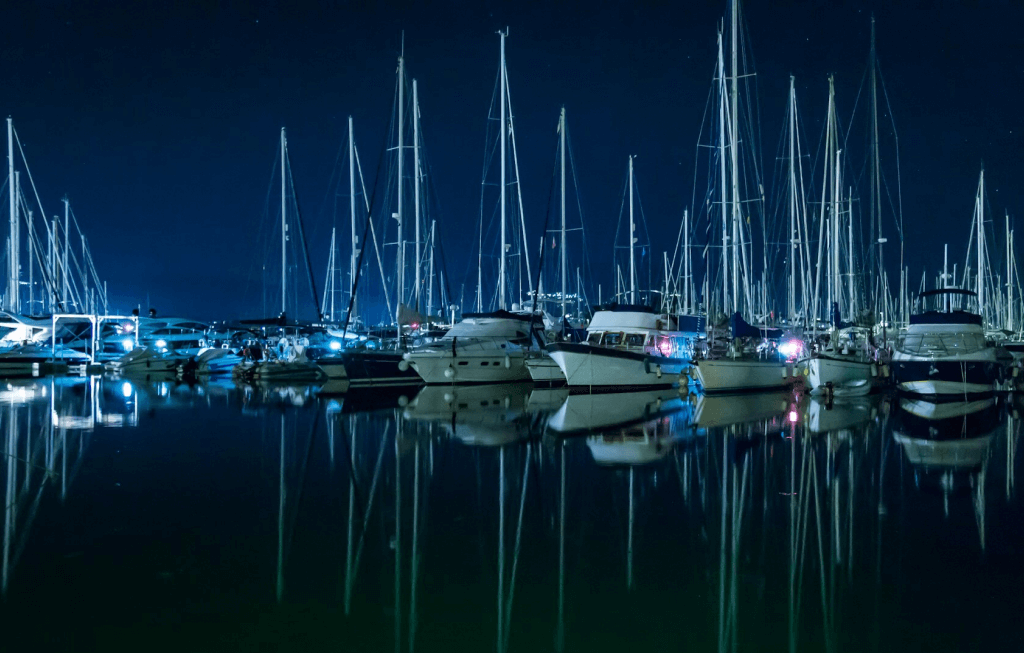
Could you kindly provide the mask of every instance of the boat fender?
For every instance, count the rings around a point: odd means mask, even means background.
[[[662,377],[662,371],[661,366],[659,363],[656,368],[656,374],[659,379]]]
[[[504,365],[506,369],[510,369],[511,365],[511,361],[510,357],[507,353],[504,358]]]
[[[404,359],[399,362],[397,366],[400,372],[407,372],[410,366],[407,360]]]
[[[878,366],[876,364],[872,364],[870,368],[872,377],[877,377],[879,374]]]
[[[405,395],[400,395],[397,402],[399,406],[403,408],[407,406],[409,402],[409,397]]]
[[[1012,369],[1012,374],[1013,378],[1017,378],[1019,373],[1020,368],[1015,367],[1013,368]]]
[[[881,368],[882,376],[887,378],[891,375],[890,369],[888,364],[883,364]]]
[[[510,402],[510,397],[506,396],[503,401],[505,409],[509,409],[511,401]]]
[[[645,357],[644,362],[644,368],[645,374],[649,374],[651,373],[650,366],[650,359]]]
[[[455,371],[453,368],[449,367],[444,372],[444,376],[449,379],[453,379],[455,375]]]
[[[443,397],[445,402],[449,404],[453,402],[454,400],[454,395],[451,393],[445,393]]]
[[[411,353],[409,352],[405,352],[402,357],[403,360],[407,361],[411,359]]]

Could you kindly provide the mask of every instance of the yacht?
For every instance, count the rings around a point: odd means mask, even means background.
[[[835,396],[860,396],[868,394],[883,382],[877,359],[878,352],[871,341],[869,329],[851,327],[833,330],[828,344],[820,350],[814,352],[804,361],[807,371],[807,382],[812,394],[823,394]]]
[[[610,389],[670,387],[678,383],[682,372],[690,363],[695,343],[701,331],[699,318],[690,317],[687,330],[680,330],[679,317],[657,312],[648,307],[629,305],[612,305],[596,311],[587,329],[587,340],[583,343],[556,342],[548,344],[545,349],[563,373],[568,386]]]
[[[800,381],[796,374],[795,367],[779,349],[777,343],[783,334],[781,330],[755,327],[746,323],[737,312],[731,318],[732,340],[723,354],[697,358],[688,373],[704,393],[731,393],[756,390],[781,390]]]
[[[531,380],[525,363],[531,343],[540,341],[539,331],[543,330],[543,320],[540,314],[518,313],[500,310],[492,313],[469,313],[441,339],[414,349],[404,355],[404,359],[427,384],[495,383]]]
[[[986,338],[981,315],[956,307],[969,304],[978,296],[973,291],[951,288],[941,288],[920,294],[921,312],[911,315],[908,329],[898,338],[893,357],[893,375],[899,389],[905,392],[926,396],[961,396],[993,393],[1008,374],[1011,355],[1001,348],[991,345]]]

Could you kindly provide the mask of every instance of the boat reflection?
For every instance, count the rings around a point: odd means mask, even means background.
[[[403,408],[403,416],[408,420],[444,424],[450,434],[469,446],[500,447],[531,437],[534,427],[531,415],[527,410],[527,398],[532,387],[530,383],[509,383],[505,384],[454,386],[426,386]]]
[[[675,388],[632,392],[608,393],[569,393],[561,406],[547,421],[547,429],[561,436],[582,435],[619,426],[627,426],[677,412],[684,408],[684,402]]]
[[[986,548],[986,479],[990,453],[1005,414],[999,401],[995,396],[971,401],[932,402],[919,399],[902,398],[893,431],[893,438],[902,448],[907,459],[913,467],[915,485],[922,490],[942,492],[943,514],[949,518],[951,497],[963,492],[971,495],[981,550]]]

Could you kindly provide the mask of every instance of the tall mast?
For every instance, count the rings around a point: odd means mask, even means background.
[[[984,169],[982,169],[980,174],[977,201],[977,230],[978,234],[977,243],[977,289],[978,311],[982,318],[983,326],[985,317],[984,310],[985,306],[984,285]]]
[[[561,199],[560,203],[561,219],[561,250],[560,254],[561,280],[561,314],[564,320],[566,313],[567,271],[566,224],[566,127],[565,122],[566,114],[564,105],[561,109],[559,122],[560,146]]]
[[[280,136],[281,144],[281,247],[282,254],[281,263],[281,285],[282,289],[281,312],[283,316],[286,313],[287,275],[287,246],[286,195],[286,137],[285,128],[282,127]]]
[[[833,286],[834,290],[833,301],[840,304],[841,308],[845,308],[842,304],[842,288],[840,258],[840,218],[841,208],[839,175],[841,150],[837,148],[834,161],[832,201],[832,218],[831,225],[833,233],[832,246],[832,258]]]
[[[688,314],[691,312],[690,307],[691,300],[690,289],[691,280],[690,275],[689,227],[688,224],[688,209],[684,209],[684,242],[683,265],[683,303],[680,312]]]
[[[63,200],[65,210],[64,215],[64,244],[62,253],[63,257],[62,259],[61,274],[63,282],[63,294],[62,298],[63,308],[64,312],[69,312],[70,308],[68,304],[69,286],[69,273],[68,262],[69,240],[69,199],[65,196]]]
[[[501,160],[500,169],[501,174],[500,185],[500,214],[501,218],[500,229],[501,233],[499,275],[499,309],[506,310],[506,227],[506,143],[507,133],[505,59],[505,39],[508,33],[499,31],[500,39],[500,65],[499,69],[500,85],[500,153]]]
[[[427,315],[429,324],[429,320],[433,315],[433,291],[435,270],[434,263],[434,254],[436,231],[436,221],[432,220],[430,234],[429,266],[428,279],[428,286],[426,302]]]
[[[398,255],[397,278],[398,283],[395,320],[396,326],[400,326],[399,322],[400,308],[404,298],[404,277],[405,271],[403,223],[402,209],[403,205],[404,131],[404,56],[400,56],[398,60],[398,112],[397,179],[397,207],[394,216],[397,221],[397,251]]]
[[[733,220],[732,229],[733,233],[732,254],[733,312],[739,312],[739,282],[738,278],[739,262],[739,249],[742,245],[740,234],[741,209],[739,200],[738,129],[738,28],[739,0],[733,0],[731,15],[732,28],[731,33],[731,64],[730,115],[731,145],[730,149],[731,163],[732,210]]]
[[[797,189],[795,163],[795,130],[796,126],[795,113],[795,77],[791,75],[790,80],[789,105],[789,174],[790,196],[790,243],[788,260],[789,264],[788,297],[788,316],[792,325],[796,317],[796,266],[795,257],[797,253]]]
[[[15,179],[13,141],[13,125],[12,118],[8,117],[7,121],[8,133],[8,169],[9,205],[10,209],[9,220],[10,224],[9,271],[7,298],[7,309],[15,313],[19,312],[18,299],[18,271],[17,254],[18,250],[17,233],[17,192]]]
[[[636,304],[636,280],[635,259],[634,244],[636,240],[634,236],[635,228],[633,202],[633,156],[629,155],[629,217],[630,221],[629,230],[630,291],[630,304]]]
[[[1006,229],[1006,264],[1007,286],[1007,299],[1006,322],[1005,329],[1013,331],[1014,327],[1013,320],[1013,283],[1012,254],[1012,232],[1010,228],[1010,219],[1007,211],[1005,215]]]
[[[848,188],[847,211],[848,247],[847,251],[848,267],[848,276],[847,283],[848,287],[849,303],[848,311],[851,317],[855,316],[857,310],[855,294],[854,271],[854,241],[853,218],[852,188]]]
[[[872,141],[871,176],[870,188],[872,231],[877,230],[878,260],[878,273],[880,277],[884,274],[883,244],[887,241],[882,235],[880,180],[880,172],[878,138],[877,93],[876,75],[875,20],[873,14],[871,18],[870,67],[871,89],[871,119]],[[879,292],[878,288],[874,288],[874,292]]]
[[[729,311],[729,268],[727,256],[729,239],[728,226],[726,188],[727,184],[725,154],[726,140],[725,118],[728,101],[725,93],[726,89],[723,46],[723,35],[720,29],[718,36],[719,93],[720,97],[719,110],[719,155],[721,188],[720,192],[722,217],[722,259],[723,281],[723,301],[722,308],[723,312]]]
[[[354,293],[357,273],[358,247],[356,220],[355,173],[354,134],[353,119],[351,114],[348,118],[349,154],[349,182],[351,237],[350,280],[350,301],[352,314],[356,313],[356,307]],[[350,322],[352,316],[348,316]]]
[[[420,146],[419,123],[420,113],[418,101],[417,81],[412,79],[413,101],[414,158],[414,194],[415,228],[415,308],[418,313],[420,309],[421,265],[420,200],[421,195],[420,184]]]

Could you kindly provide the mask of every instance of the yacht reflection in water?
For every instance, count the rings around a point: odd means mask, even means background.
[[[981,548],[985,549],[986,538],[985,534],[986,478],[990,452],[1005,413],[996,396],[972,401],[933,402],[917,399],[901,398],[893,436],[914,468],[915,486],[927,490],[937,489],[942,492],[944,514],[949,517],[951,496],[963,491],[971,494]]]
[[[0,385],[0,420],[2,424],[5,458],[4,521],[0,585],[5,595],[13,572],[26,545],[39,507],[45,493],[54,491],[63,503],[74,483],[96,426],[110,427],[135,426],[138,421],[138,404],[135,388],[131,383],[97,378],[63,377],[17,381],[7,381]]]

